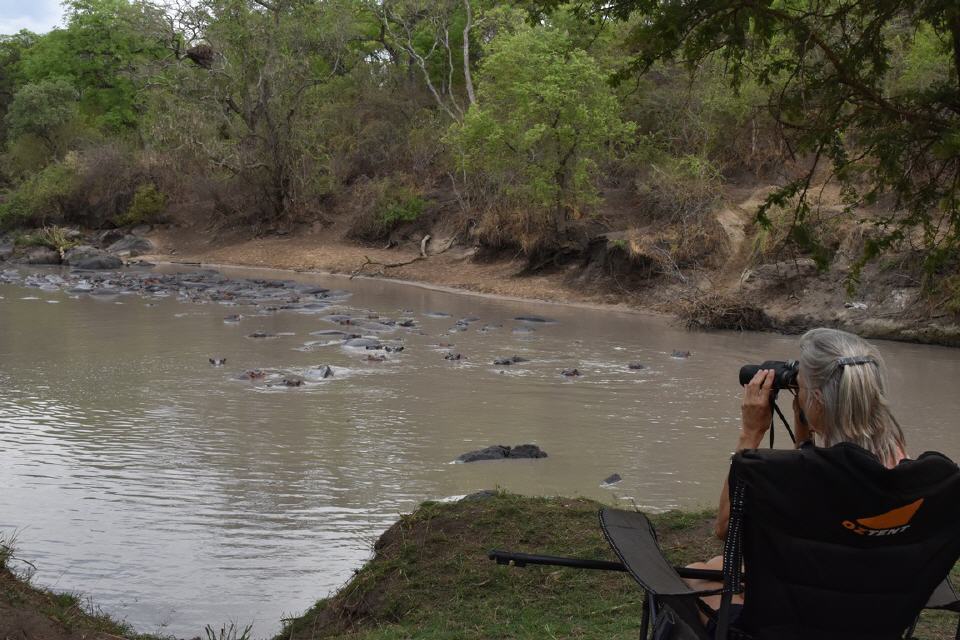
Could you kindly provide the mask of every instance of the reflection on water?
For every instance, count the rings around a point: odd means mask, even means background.
[[[796,338],[754,334],[687,334],[659,320],[639,315],[484,299],[383,282],[303,277],[324,286],[349,289],[354,295],[336,307],[277,312],[131,296],[71,297],[58,291],[0,287],[0,532],[18,531],[19,554],[38,565],[37,582],[59,590],[80,590],[112,613],[145,630],[195,637],[206,623],[255,622],[255,637],[276,633],[283,616],[298,613],[345,581],[368,556],[374,538],[417,502],[498,486],[521,493],[581,495],[657,509],[713,505],[739,425],[737,370],[742,363],[795,356]],[[960,407],[954,388],[960,361],[951,349],[883,343],[881,348],[892,367],[895,408],[907,430],[911,453],[933,448],[960,457],[960,435],[952,422]],[[320,331],[342,328],[323,319],[331,312],[365,318],[370,311],[391,319],[413,318],[416,325],[377,335],[405,349],[373,363],[364,349],[347,349]],[[468,449],[534,441],[550,454],[547,459],[454,465],[449,462]],[[258,382],[236,380],[238,373],[259,367],[273,376]],[[269,382],[298,374],[307,381],[291,389]],[[557,320],[551,324],[516,321],[516,316],[538,314]],[[529,360],[509,366],[492,366],[494,359],[517,355]],[[332,365],[333,378],[310,377],[310,368]],[[600,481],[616,471],[624,480],[611,488],[600,488]],[[568,380],[559,373],[575,366],[584,376]],[[671,358],[674,349],[692,350],[690,359]],[[248,339],[255,330],[278,335],[270,339]],[[227,357],[225,367],[211,367],[209,357]],[[626,365],[637,360],[648,368],[633,372]],[[463,354],[458,362],[443,359],[449,351]],[[240,322],[224,322],[224,317],[240,311]],[[265,276],[240,270],[235,277]]]

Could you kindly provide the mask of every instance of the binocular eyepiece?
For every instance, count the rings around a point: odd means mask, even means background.
[[[746,365],[741,368],[739,374],[740,385],[745,385],[749,383],[760,369],[772,369],[775,373],[773,384],[773,390],[797,388],[797,380],[799,365],[799,361],[793,360],[791,361],[766,361],[759,365]]]

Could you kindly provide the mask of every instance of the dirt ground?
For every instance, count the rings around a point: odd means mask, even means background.
[[[200,219],[182,218],[180,224],[157,228],[150,236],[159,249],[154,260],[215,265],[236,265],[391,278],[491,295],[543,301],[628,308],[687,319],[691,309],[705,311],[709,321],[695,324],[709,327],[719,307],[736,300],[735,307],[746,314],[745,327],[794,333],[819,325],[842,328],[870,337],[960,346],[960,325],[957,318],[923,297],[917,278],[885,264],[873,264],[864,270],[859,288],[851,295],[846,280],[856,249],[842,245],[828,271],[820,273],[809,259],[757,257],[753,215],[772,187],[729,188],[724,204],[715,213],[716,220],[726,237],[723,252],[714,267],[663,272],[650,277],[621,279],[582,260],[533,275],[523,273],[526,264],[519,255],[501,255],[494,259],[479,259],[477,247],[453,243],[441,229],[434,231],[421,257],[422,232],[391,248],[364,246],[347,240],[342,228],[302,229],[288,235],[253,238],[242,230],[225,230]],[[738,315],[729,325],[738,326]]]

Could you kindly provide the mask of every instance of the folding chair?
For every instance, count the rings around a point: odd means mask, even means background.
[[[734,455],[730,473],[731,518],[723,558],[723,570],[715,575],[723,585],[713,635],[701,623],[698,597],[711,593],[692,590],[661,554],[652,525],[643,514],[606,508],[600,512],[601,528],[623,565],[647,593],[640,637],[661,640],[704,640],[734,638],[790,640],[880,640],[910,637],[923,607],[960,612],[960,602],[946,577],[960,555],[960,469],[945,456],[931,452],[887,470],[869,453],[855,445],[841,444],[824,450],[808,445],[799,450],[753,450]],[[745,603],[736,621],[731,621],[731,597],[742,590]],[[955,637],[960,640],[960,623]]]

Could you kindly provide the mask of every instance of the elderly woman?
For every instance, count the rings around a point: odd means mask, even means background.
[[[819,447],[829,447],[842,442],[853,443],[870,452],[889,469],[907,457],[904,435],[890,409],[886,395],[884,363],[877,349],[856,335],[835,329],[819,328],[807,332],[800,339],[798,386],[793,400],[794,422],[798,445],[810,439]],[[744,388],[741,410],[741,429],[736,447],[737,451],[758,448],[771,425],[773,413],[771,398],[774,379],[774,370],[760,370]],[[723,540],[726,536],[730,514],[729,492],[726,480],[720,499],[715,532]],[[693,568],[720,569],[723,565],[719,556],[707,562],[689,565]],[[721,584],[700,580],[687,580],[696,589],[720,588]],[[719,607],[720,596],[703,597],[704,603],[715,610]],[[742,597],[736,596],[733,602],[742,604]]]

